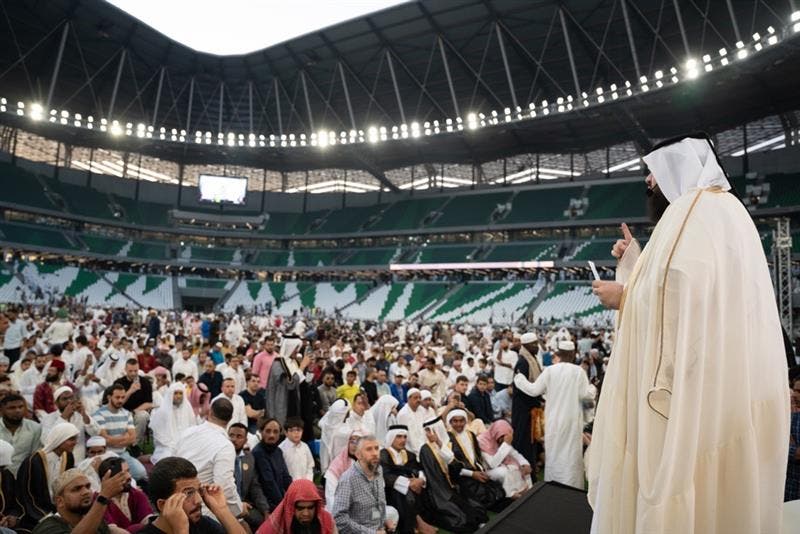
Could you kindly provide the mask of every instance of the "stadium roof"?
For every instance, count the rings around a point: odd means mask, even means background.
[[[411,2],[314,32],[248,55],[222,56],[200,53],[172,40],[110,4],[98,1],[50,0],[45,8],[37,2],[4,2],[0,36],[0,97],[7,98],[8,113],[0,113],[0,120],[78,145],[118,147],[188,163],[232,162],[286,171],[328,167],[365,169],[385,181],[385,169],[425,162],[480,162],[518,153],[583,152],[631,140],[644,150],[654,140],[697,128],[715,132],[765,116],[799,108],[800,98],[800,30],[785,1],[728,2],[730,9],[697,0],[492,0],[451,0],[447,2]],[[30,122],[31,102],[41,104],[43,117],[54,109],[53,121]],[[28,106],[19,116],[11,112],[17,100]],[[89,114],[99,127],[86,129]]]

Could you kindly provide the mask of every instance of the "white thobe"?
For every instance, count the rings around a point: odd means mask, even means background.
[[[175,455],[189,460],[196,467],[199,481],[203,484],[215,484],[220,485],[224,493],[230,511],[237,517],[242,511],[242,504],[235,485],[234,471],[236,452],[224,428],[209,422],[200,425],[191,427],[185,431],[179,440]],[[204,516],[209,514],[204,506]]]
[[[23,372],[19,384],[21,393],[26,400],[29,406],[33,407],[33,396],[36,388],[40,383],[44,382],[50,365],[48,361],[40,372],[35,366],[31,365],[28,369]]]
[[[408,426],[408,435],[406,449],[418,456],[421,448],[427,442],[423,429],[423,424],[428,416],[428,411],[420,405],[415,412],[407,403],[398,413],[397,418],[397,424]]]
[[[211,404],[218,399],[223,398],[229,400],[233,406],[233,415],[228,425],[229,426],[237,422],[247,426],[248,424],[244,401],[242,397],[235,393],[232,397],[227,397],[224,393],[220,393],[218,396],[211,400]]]
[[[790,407],[785,353],[772,283],[758,232],[745,208],[732,194],[694,188],[672,202],[658,223],[644,251],[637,258],[625,286],[617,324],[616,342],[604,381],[587,458],[590,502],[594,508],[593,533],[701,534],[719,532],[740,534],[780,532],[789,438]],[[629,246],[619,266],[628,260],[628,251],[638,252],[638,246]]]
[[[527,395],[534,397],[545,395],[545,450],[546,458],[544,480],[557,482],[582,489],[584,488],[583,441],[583,401],[592,399],[595,391],[589,382],[586,374],[581,367],[570,363],[562,362],[546,367],[533,384],[519,372],[514,379],[514,385]]]
[[[47,414],[41,418],[41,441],[43,446],[49,433],[58,424],[68,422],[74,425],[79,430],[77,442],[72,452],[76,464],[80,462],[84,459],[86,454],[85,437],[87,433],[91,436],[99,435],[100,427],[96,421],[89,415],[89,424],[85,423],[81,414],[77,412],[73,412],[72,416],[68,419],[61,418],[61,412],[56,411]]]
[[[197,380],[199,375],[197,364],[193,358],[190,358],[185,360],[181,357],[174,362],[171,370],[173,378],[179,373],[180,373],[188,377],[190,376]]]
[[[291,477],[293,480],[304,479],[313,481],[314,469],[314,459],[307,444],[300,440],[296,445],[287,438],[282,441],[279,446],[282,451],[284,459]]]

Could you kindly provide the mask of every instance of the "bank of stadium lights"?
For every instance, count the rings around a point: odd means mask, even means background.
[[[287,148],[313,146],[324,149],[329,146],[365,143],[374,144],[394,140],[422,137],[493,126],[498,124],[526,120],[555,113],[565,113],[573,110],[575,106],[587,107],[639,93],[661,88],[670,83],[677,84],[683,79],[689,81],[696,79],[705,72],[711,72],[717,65],[724,67],[737,60],[743,60],[767,47],[777,44],[781,38],[800,32],[800,10],[791,14],[789,26],[780,35],[771,25],[764,34],[754,33],[750,42],[737,41],[731,54],[726,48],[719,49],[717,57],[707,53],[699,59],[689,57],[681,69],[672,66],[669,70],[657,70],[649,77],[643,74],[634,84],[626,80],[623,86],[596,87],[591,93],[583,92],[574,99],[572,95],[560,96],[553,102],[544,99],[538,106],[533,102],[526,107],[504,108],[501,113],[494,109],[486,114],[469,112],[464,120],[460,117],[406,124],[389,127],[377,125],[371,126],[366,130],[354,130],[337,132],[324,130],[307,135],[293,133],[267,136],[253,133],[247,135],[230,132],[213,134],[208,131],[195,131],[194,143],[235,147],[276,147]],[[33,121],[47,120],[52,123],[99,130],[115,137],[124,135],[178,142],[191,142],[191,136],[184,130],[160,128],[157,132],[152,125],[124,123],[104,118],[95,121],[92,115],[83,118],[79,113],[71,117],[68,111],[51,109],[48,115],[40,103],[17,102],[16,110],[5,98],[0,98],[0,112],[27,116]]]

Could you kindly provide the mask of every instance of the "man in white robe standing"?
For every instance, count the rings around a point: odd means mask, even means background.
[[[606,307],[619,310],[615,346],[605,378],[588,457],[589,500],[594,510],[592,533],[622,533],[779,533],[789,435],[789,395],[781,329],[767,263],[756,227],[741,202],[734,195],[707,136],[695,135],[663,142],[643,158],[651,174],[647,177],[648,195],[666,206],[643,252],[623,224],[625,239],[617,242],[612,254],[620,259],[616,282],[594,282],[594,291]]]
[[[407,404],[398,412],[397,419],[398,424],[405,425],[408,429],[408,436],[406,448],[416,455],[418,455],[422,447],[426,442],[423,426],[424,421],[435,416],[430,414],[421,405],[421,393],[419,389],[415,388],[410,388],[407,393]]]
[[[583,403],[594,398],[596,390],[589,382],[586,374],[580,366],[574,364],[575,346],[572,341],[561,340],[553,357],[553,364],[545,368],[533,384],[522,373],[517,373],[514,378],[514,386],[524,393],[532,397],[545,396],[545,464],[544,481],[554,481],[580,489],[584,489],[583,434],[584,419],[583,414]]]

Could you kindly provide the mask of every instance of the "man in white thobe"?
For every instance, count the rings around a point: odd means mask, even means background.
[[[86,434],[93,436],[99,434],[100,428],[96,421],[87,413],[80,400],[76,399],[73,389],[68,386],[62,386],[54,391],[54,399],[57,410],[47,414],[41,419],[41,440],[43,444],[47,441],[50,431],[58,424],[68,422],[74,425],[78,430],[78,440],[72,452],[76,464],[82,461],[86,454]]]
[[[228,399],[233,404],[233,415],[228,425],[235,423],[240,423],[246,426],[248,424],[244,401],[242,397],[235,392],[235,380],[232,378],[224,378],[222,384],[222,392],[210,402],[213,404],[217,399],[224,398]]]
[[[408,427],[408,436],[406,448],[418,456],[420,451],[426,440],[423,428],[423,423],[430,418],[428,411],[421,406],[421,393],[419,389],[415,388],[410,388],[407,393],[407,404],[397,413],[397,423]]]
[[[611,253],[620,259],[616,282],[594,282],[594,291],[606,307],[619,310],[615,346],[605,378],[588,457],[589,500],[595,512],[592,533],[775,533],[781,531],[781,513],[789,437],[789,394],[781,329],[767,263],[755,225],[741,202],[729,192],[730,185],[707,136],[698,135],[667,141],[643,158],[650,171],[647,181],[650,199],[660,199],[664,210],[643,252],[623,225],[625,239],[618,241]]]
[[[546,399],[545,410],[545,467],[544,480],[557,482],[582,489],[584,488],[583,437],[584,420],[583,415],[584,402],[592,400],[595,394],[595,388],[589,383],[587,375],[580,366],[574,364],[575,345],[572,341],[561,340],[558,345],[558,350],[553,356],[554,364],[545,368],[533,384],[521,373],[516,374],[513,385],[528,396],[535,397],[544,395]]]

